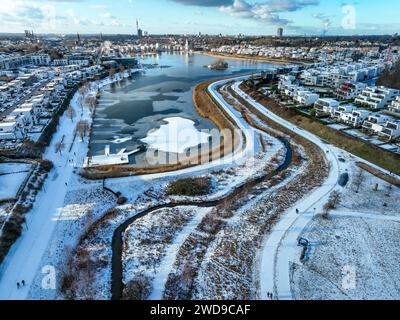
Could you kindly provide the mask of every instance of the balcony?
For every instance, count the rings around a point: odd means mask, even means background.
[[[365,121],[362,127],[365,129],[370,130],[372,129],[373,124],[371,122],[367,121]]]

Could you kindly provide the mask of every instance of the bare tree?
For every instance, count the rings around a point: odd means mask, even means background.
[[[89,111],[90,111],[92,116],[94,116],[95,111],[97,103],[97,99],[93,96],[89,95],[91,96],[87,96],[86,101],[85,100],[87,107],[88,105]]]
[[[386,191],[385,194],[387,197],[390,197],[392,193],[393,187],[394,186],[390,183],[387,183],[387,184],[385,188]]]
[[[356,193],[358,193],[360,188],[365,180],[365,178],[364,171],[360,168],[356,175],[355,176],[352,184]]]
[[[82,94],[80,94],[77,101],[78,106],[80,107],[82,112],[83,112],[84,102],[84,95]]]
[[[114,80],[114,78],[116,71],[114,68],[111,68],[109,71],[109,76],[111,80]]]
[[[62,155],[62,151],[66,148],[65,147],[64,143],[60,141],[61,142],[57,142],[55,146],[55,151],[56,153],[60,153],[60,155]]]
[[[69,106],[67,110],[66,109],[67,115],[71,120],[73,122],[74,117],[75,119],[76,114],[75,109],[71,106]]]
[[[338,191],[336,190],[331,193],[329,200],[331,207],[331,209],[336,209],[339,204],[341,203],[342,199],[342,194]]]
[[[76,130],[77,133],[83,142],[84,138],[87,134],[90,129],[90,127],[88,121],[84,120],[82,120],[77,123]]]
[[[122,80],[124,75],[125,69],[126,68],[122,65],[120,65],[119,68],[119,72],[121,80]]]
[[[88,83],[85,81],[84,81],[79,88],[79,90],[80,94],[84,96],[87,92],[89,87]]]

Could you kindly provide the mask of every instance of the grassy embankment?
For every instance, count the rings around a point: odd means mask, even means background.
[[[275,64],[283,64],[281,65],[290,64],[314,63],[312,61],[282,58],[262,57],[258,56],[239,54],[231,53],[233,54],[226,53],[222,53],[204,52],[200,51],[195,53],[200,54],[201,54],[209,56],[215,58],[220,59],[241,60],[245,60],[254,61],[259,63],[261,62]]]
[[[358,139],[347,135],[341,132],[327,126],[315,119],[310,118],[300,114],[294,110],[283,108],[274,100],[265,96],[242,84],[241,89],[251,96],[257,101],[271,111],[301,128],[310,132],[318,136],[328,142],[380,167],[400,175],[400,156]]]
[[[202,163],[206,163],[214,159],[226,156],[225,151],[232,152],[241,144],[243,137],[234,135],[233,140],[228,133],[222,130],[228,129],[231,134],[237,128],[234,124],[234,120],[228,115],[208,93],[207,89],[209,85],[217,80],[214,79],[200,84],[194,89],[193,96],[194,105],[199,115],[212,121],[221,132],[222,139],[220,144],[202,153],[200,152],[180,160],[175,163],[155,165],[151,165],[144,167],[140,167],[132,165],[106,166],[84,169],[82,173],[82,177],[93,180],[108,178],[113,178],[156,173],[169,172],[191,167]]]

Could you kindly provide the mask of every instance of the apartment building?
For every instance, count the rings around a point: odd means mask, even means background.
[[[357,110],[353,110],[350,114],[341,116],[341,119],[344,123],[351,126],[355,128],[361,127],[364,122],[371,114],[371,112],[367,110],[363,109],[355,109]]]
[[[388,121],[389,121],[393,120],[388,116],[378,113],[379,114],[374,114],[369,116],[367,120],[363,122],[362,129],[365,131],[371,134],[379,134],[383,129]]]
[[[382,87],[368,87],[363,90],[359,96],[355,99],[355,103],[368,107],[375,110],[383,109],[389,106],[396,97],[400,94],[399,90],[392,89],[380,86]]]
[[[24,56],[14,55],[7,57],[4,58],[0,60],[0,70],[11,70],[19,68],[24,66],[31,65],[42,66],[46,66],[50,65],[51,61],[50,55],[46,54],[36,54],[32,55],[26,55]]]
[[[295,97],[294,98],[295,101],[300,104],[306,106],[312,106],[320,97],[319,95],[310,91],[304,90],[300,91],[297,91],[297,93]]]
[[[349,104],[350,105],[340,105],[339,107],[335,108],[331,114],[331,118],[335,120],[345,122],[352,113],[354,109],[356,109],[357,108],[353,105]]]
[[[388,141],[392,141],[395,140],[400,137],[400,120],[391,120],[393,121],[388,121],[383,129],[380,131],[379,136],[383,139]]]
[[[400,116],[400,95],[398,96],[394,99],[389,107],[389,111],[396,113],[398,113]]]
[[[16,122],[3,122],[1,123],[0,124],[0,140],[14,140],[19,139],[23,137],[22,132],[20,131]]]
[[[315,102],[314,106],[316,110],[316,114],[318,117],[329,116],[339,107],[339,103],[338,101],[334,99],[324,98],[320,98]]]
[[[341,85],[335,93],[335,97],[340,100],[350,100],[354,99],[360,95],[361,93],[367,86],[366,84],[359,82],[345,82],[345,83]]]
[[[30,58],[31,64],[38,66],[49,66],[51,62],[51,58],[50,55],[46,54],[34,54],[36,55],[31,55]]]

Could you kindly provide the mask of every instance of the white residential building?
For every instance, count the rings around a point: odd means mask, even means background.
[[[36,123],[36,117],[34,109],[30,106],[26,106],[25,108],[18,108],[14,110],[11,114],[11,116],[14,116],[18,123],[23,127],[28,130]]]
[[[363,90],[361,94],[355,99],[355,103],[365,106],[375,110],[383,109],[384,108],[391,104],[395,97],[400,94],[399,90],[392,89],[384,87],[368,87]]]
[[[334,109],[332,113],[331,114],[331,118],[335,119],[335,120],[344,122],[348,120],[348,118],[356,107],[355,106],[350,104],[351,105],[340,105],[338,108]]]
[[[356,98],[367,86],[366,84],[358,82],[346,82],[341,86],[339,88],[335,94],[336,98],[340,100],[351,100]]]
[[[396,139],[400,137],[400,121],[398,120],[391,120],[393,121],[388,121],[385,126],[381,131],[379,134],[381,138],[382,137],[385,140],[391,141]]]
[[[400,114],[400,95],[395,98],[395,99],[389,107],[389,111],[394,112]]]
[[[312,106],[320,97],[319,95],[310,91],[298,91],[296,96],[294,98],[295,101],[302,105],[307,106]]]
[[[325,98],[321,98],[316,101],[314,105],[315,109],[316,109],[316,113],[318,117],[326,116],[330,116],[339,106],[339,102],[333,99]]]
[[[21,138],[22,138],[22,133],[19,131],[18,126],[16,122],[4,122],[0,123],[0,140],[15,140]]]
[[[31,63],[31,64],[39,66],[46,66],[50,65],[51,61],[51,59],[50,55],[46,54],[36,54],[31,56],[30,55]]]
[[[384,127],[387,122],[392,120],[390,117],[382,114],[372,114],[374,115],[370,115],[366,121],[364,121],[362,128],[369,133],[374,134],[380,134]]]
[[[352,111],[349,115],[345,116],[342,116],[342,121],[346,124],[356,128],[362,126],[362,125],[366,119],[370,116],[371,112],[367,110],[363,109],[359,109]]]
[[[64,66],[68,65],[68,59],[56,59],[54,60],[53,61],[53,65],[56,66]]]

